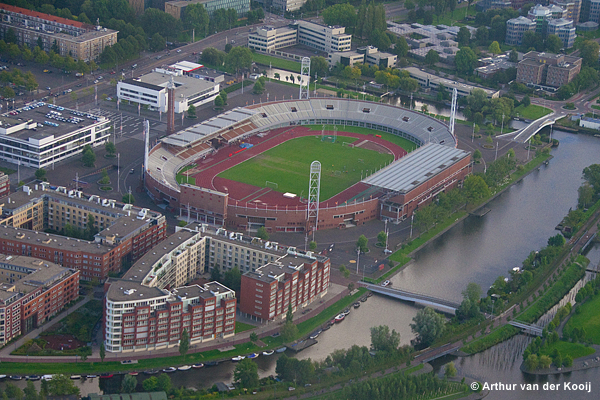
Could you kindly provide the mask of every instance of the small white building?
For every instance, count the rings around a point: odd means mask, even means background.
[[[380,52],[377,47],[371,46],[366,46],[357,48],[357,52],[365,55],[365,62],[370,65],[377,65],[380,69],[391,68],[395,68],[397,61],[397,55],[389,53],[384,52]]]
[[[182,71],[178,69],[169,67],[157,69],[148,74],[136,78],[120,81],[117,86],[117,96],[120,101],[128,101],[148,106],[152,110],[166,112],[168,100],[167,86],[172,76],[175,87],[175,98],[174,109],[175,113],[181,113],[187,111],[190,105],[199,106],[213,101],[219,93],[220,87],[219,83],[196,78],[184,75]]]
[[[38,169],[47,167],[76,155],[80,156],[84,145],[98,146],[106,142],[110,135],[109,129],[112,124],[108,118],[65,108],[42,102],[33,102],[22,108],[0,115],[0,159],[8,162]]]
[[[580,126],[583,127],[598,130],[600,130],[600,119],[596,118],[586,117],[585,116],[580,118]]]

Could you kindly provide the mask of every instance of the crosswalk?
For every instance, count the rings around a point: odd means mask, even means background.
[[[113,122],[116,129],[117,136],[128,136],[141,134],[143,130],[143,124],[144,118],[121,113],[117,111],[107,110],[100,108],[92,108],[88,111],[96,115],[101,115],[107,117]],[[150,120],[150,131],[155,130],[158,126],[165,125],[160,122],[154,120]]]

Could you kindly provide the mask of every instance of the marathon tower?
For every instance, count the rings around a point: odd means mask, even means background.
[[[175,124],[174,115],[174,100],[175,96],[174,93],[175,86],[173,81],[173,77],[171,74],[170,80],[167,86],[167,93],[168,97],[167,102],[167,135],[173,134],[175,129],[174,124]]]

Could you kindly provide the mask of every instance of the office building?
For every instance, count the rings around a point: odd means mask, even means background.
[[[244,17],[250,9],[250,0],[190,0],[188,1],[168,1],[164,3],[164,11],[177,19],[182,19],[185,13],[185,8],[191,4],[202,4],[211,18],[215,10],[224,9],[234,9],[237,13],[237,17]]]
[[[168,94],[167,85],[172,81],[175,87],[174,92],[174,113],[181,113],[187,111],[190,105],[198,106],[212,102],[219,93],[219,83],[184,75],[182,69],[172,68],[158,68],[154,71],[136,78],[129,78],[117,83],[117,96],[120,101],[128,101],[134,104],[139,104],[147,106],[152,110],[156,110],[166,113],[168,104]]]
[[[55,163],[65,160],[73,156],[80,156],[84,145],[95,147],[104,144],[110,136],[109,130],[111,123],[108,118],[65,108],[42,102],[37,102],[0,115],[0,159],[15,164],[19,164],[37,169],[50,167]]]
[[[525,32],[532,31],[536,31],[536,23],[528,18],[521,16],[507,20],[505,43],[512,46],[521,45],[523,36],[524,36]]]
[[[397,61],[397,55],[389,53],[381,52],[374,46],[364,46],[357,49],[358,53],[364,54],[365,58],[364,62],[370,65],[377,65],[380,69],[391,68],[395,68]]]
[[[595,22],[600,24],[600,0],[582,0],[582,4],[580,22],[586,22],[590,21]]]
[[[509,54],[504,54],[493,57],[489,57],[478,60],[479,67],[475,69],[475,74],[485,79],[487,79],[491,77],[500,71],[504,71],[511,68],[516,68],[517,63],[509,61]]]
[[[545,35],[547,25],[550,20],[555,19],[563,18],[567,17],[567,10],[555,5],[545,6],[538,4],[529,10],[528,14],[528,18],[533,21],[536,25],[535,31],[540,34]]]
[[[283,11],[291,12],[299,10],[306,2],[308,0],[272,0],[272,6],[277,9]],[[265,4],[265,10],[267,9]]]
[[[32,48],[37,45],[39,37],[43,44],[43,50],[49,52],[56,41],[61,56],[70,56],[77,60],[89,61],[97,59],[106,46],[111,46],[117,42],[117,31],[87,24],[6,4],[0,4],[1,19],[0,24],[0,34],[3,39],[11,28],[16,35],[18,44]]]
[[[563,54],[541,53],[532,51],[525,54],[522,61],[520,61],[517,67],[517,82],[530,85],[548,86],[557,88],[567,84],[576,77],[581,68],[582,59],[577,57],[567,56]]]
[[[264,52],[269,52],[286,47],[292,46],[297,44],[298,30],[285,27],[275,28],[271,26],[263,26],[250,33],[248,40],[248,48]]]
[[[334,52],[328,54],[328,61],[330,68],[335,66],[338,62],[339,63],[344,66],[353,66],[356,64],[360,64],[364,63],[365,55],[357,52],[349,51],[344,52]]]
[[[567,14],[565,18],[572,21],[576,25],[579,21],[581,10],[582,0],[549,0],[549,4],[558,6],[566,10]]]
[[[24,186],[21,191],[16,192],[3,199],[2,216],[0,223],[0,253],[30,256],[57,263],[65,267],[80,270],[82,280],[105,280],[110,272],[119,272],[124,265],[130,265],[160,241],[166,237],[166,218],[159,213],[95,196],[88,196],[79,191],[59,187],[54,188],[45,182],[33,189]],[[57,232],[64,231],[67,224],[71,229],[86,230],[91,216],[93,219],[93,226],[97,232],[91,241],[42,232],[48,229]]]
[[[351,41],[352,35],[345,33],[345,27],[337,26],[329,26],[301,20],[295,23],[298,32],[298,44],[302,44],[327,53],[351,50]]]
[[[79,290],[79,271],[63,267],[54,263],[30,257],[0,254],[0,345],[5,345],[14,338],[32,331],[54,316],[73,300],[77,299]]]
[[[549,21],[547,27],[547,35],[555,35],[559,37],[563,43],[563,48],[568,49],[574,46],[576,35],[576,28],[575,28],[572,20],[569,20],[562,18],[558,19],[554,19]]]
[[[488,98],[495,98],[499,97],[499,92],[494,90],[479,87],[472,85],[457,82],[431,74],[414,67],[410,67],[403,69],[408,72],[411,78],[417,80],[421,87],[437,90],[440,85],[443,85],[447,90],[451,91],[456,87],[458,96],[462,96],[462,97],[470,95],[474,89],[479,89],[484,91]]]

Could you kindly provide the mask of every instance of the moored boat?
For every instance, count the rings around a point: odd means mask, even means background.
[[[130,372],[128,374],[132,376],[138,376],[139,373],[135,371]]]
[[[159,370],[148,370],[144,371],[144,374],[148,375],[152,375],[156,374],[160,372]]]
[[[249,355],[246,357],[250,359],[254,359],[260,356],[259,355],[258,353],[257,353],[253,353]]]
[[[181,366],[177,368],[180,371],[186,371],[192,368],[191,367],[190,365],[183,365],[185,366]]]
[[[31,381],[36,381],[41,379],[41,377],[37,375],[28,375],[30,376],[26,376],[26,380]]]
[[[277,353],[282,353],[286,351],[287,349],[287,347],[283,347],[276,350]]]
[[[43,375],[41,379],[44,381],[51,381],[53,379],[53,375],[49,374],[45,375]]]
[[[71,374],[70,379],[74,380],[78,380],[81,379],[81,375],[72,375]]]
[[[173,367],[169,367],[162,370],[162,371],[166,373],[171,373],[177,371],[177,368]]]
[[[239,355],[240,356],[233,357],[231,360],[231,361],[236,362],[240,361],[246,358],[245,356]]]
[[[17,375],[13,375],[8,377],[10,378],[8,379],[15,380],[22,380],[22,377]]]
[[[357,303],[354,303],[353,307],[356,309],[360,307],[361,303],[360,305],[360,302],[355,302]]]
[[[270,356],[274,354],[275,352],[274,350],[270,350],[268,351],[263,351],[263,356]]]
[[[87,380],[88,379],[92,379],[97,378],[97,375],[91,374],[93,375],[86,375]],[[50,379],[48,380],[51,380],[52,376],[53,375],[50,375]]]
[[[3,379],[7,377],[7,375],[4,375],[0,374],[0,379]]]
[[[204,366],[204,364],[202,363],[198,363],[200,364],[194,364],[193,363],[192,368],[197,369],[203,368]]]
[[[372,297],[373,295],[373,294],[370,290],[367,294],[367,297]]]
[[[341,313],[337,315],[334,320],[337,324],[338,323],[344,320],[344,319],[346,315],[343,313]]]
[[[108,379],[113,377],[114,375],[111,373],[104,373],[100,375],[100,378],[103,379]]]
[[[218,365],[218,361],[209,361],[211,362],[206,362],[205,365],[207,367],[216,366]]]

